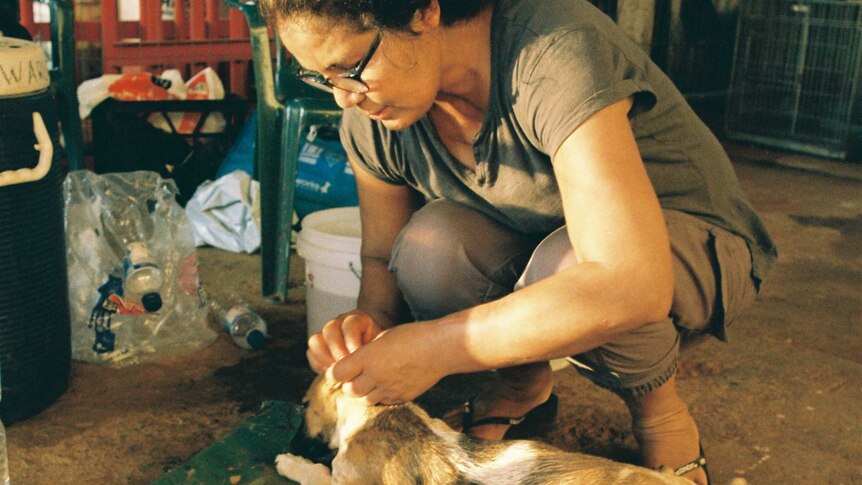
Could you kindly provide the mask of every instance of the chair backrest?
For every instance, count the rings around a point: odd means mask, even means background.
[[[273,35],[263,19],[254,0],[223,0],[233,8],[233,12],[244,15],[248,25],[250,44],[252,49],[255,86],[258,102],[258,111],[262,121],[275,120],[277,111],[283,108],[286,101],[299,98],[308,99],[332,99],[331,95],[308,85],[296,78],[294,74],[296,67],[287,55],[277,35]]]
[[[285,52],[278,40],[274,42],[254,0],[224,0],[246,16],[250,31],[250,39],[254,56],[255,84],[257,95],[257,133],[255,151],[255,164],[261,192],[261,241],[262,291],[265,297],[279,301],[286,301],[289,274],[291,217],[294,211],[294,190],[297,171],[300,139],[304,130],[313,124],[335,124],[340,119],[341,113],[332,96],[310,87],[295,78]],[[273,66],[272,44],[275,44],[276,62]]]

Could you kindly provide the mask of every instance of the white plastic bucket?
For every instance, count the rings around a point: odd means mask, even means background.
[[[340,314],[354,309],[359,292],[361,269],[360,251],[361,241],[361,226],[358,207],[342,207],[314,212],[304,218],[297,242],[297,252],[305,261],[305,275],[308,335],[319,332],[326,323]]]

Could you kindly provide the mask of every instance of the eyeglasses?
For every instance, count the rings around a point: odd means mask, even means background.
[[[299,79],[316,88],[332,93],[334,87],[354,93],[364,93],[368,91],[368,86],[360,77],[362,72],[370,61],[382,39],[382,33],[378,32],[367,53],[358,64],[347,72],[328,77],[318,72],[305,70],[300,68],[296,74]]]

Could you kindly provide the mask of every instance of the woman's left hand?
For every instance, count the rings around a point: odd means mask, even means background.
[[[346,394],[356,397],[360,397],[368,404],[394,404],[411,400],[428,390],[446,374],[441,363],[446,358],[430,358],[427,343],[423,338],[425,328],[422,323],[412,323],[398,326],[383,332],[374,340],[334,363],[327,371],[334,380],[345,383],[342,388]]]

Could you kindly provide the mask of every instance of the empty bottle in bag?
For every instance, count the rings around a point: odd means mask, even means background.
[[[147,246],[141,242],[132,242],[127,245],[127,252],[124,260],[125,282],[124,288],[127,294],[140,295],[141,303],[146,310],[152,312],[159,310],[162,306],[162,301],[160,290],[163,284],[163,275],[159,267],[153,259]]]
[[[263,348],[267,334],[267,326],[265,321],[250,307],[248,303],[235,293],[229,293],[220,297],[208,298],[208,305],[212,313],[238,347],[248,350]]]

